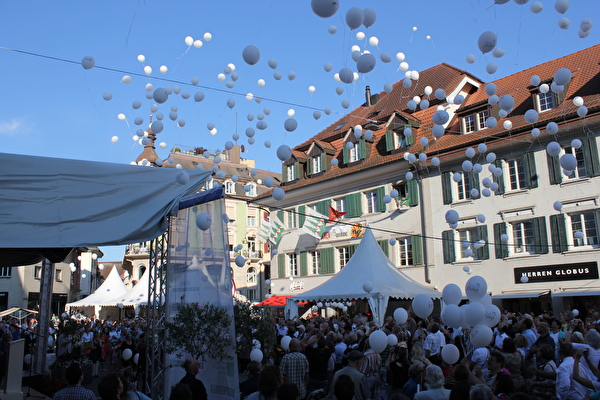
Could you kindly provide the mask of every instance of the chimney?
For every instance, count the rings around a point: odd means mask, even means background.
[[[368,107],[372,105],[371,102],[371,95],[370,86],[366,86],[365,90],[366,102],[365,104],[367,108]]]

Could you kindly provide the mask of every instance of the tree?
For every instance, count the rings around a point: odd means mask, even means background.
[[[258,340],[261,344],[262,348],[268,351],[276,344],[276,334],[275,325],[268,306],[252,306],[249,302],[235,301],[234,306],[235,329],[237,340],[236,350],[239,353],[252,348],[253,340]]]
[[[165,322],[165,330],[168,341],[166,352],[175,353],[178,358],[183,356],[182,351],[200,360],[214,359],[219,361],[233,359],[227,352],[227,348],[233,343],[229,333],[232,320],[226,308],[208,303],[203,306],[197,303],[186,303],[182,302],[177,304],[177,313],[174,317],[172,322]]]

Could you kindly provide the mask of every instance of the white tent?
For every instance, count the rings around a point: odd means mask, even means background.
[[[433,298],[441,298],[441,293],[418,283],[404,274],[392,263],[379,246],[370,228],[367,228],[365,234],[355,252],[345,267],[324,283],[313,289],[290,298],[294,301],[334,301],[367,299],[375,321],[379,326],[383,322],[389,298],[413,299],[416,295],[424,293]],[[366,282],[371,282],[373,289],[368,293],[362,288]]]
[[[149,282],[150,269],[147,269],[140,279],[132,289],[121,295],[112,297],[109,302],[111,306],[117,306],[121,308],[125,306],[133,306],[135,311],[136,316],[139,315],[139,310],[140,306],[147,306],[148,302]]]
[[[124,284],[119,275],[117,268],[114,266],[106,279],[98,289],[91,294],[84,298],[74,302],[65,304],[66,312],[69,313],[71,308],[87,307],[94,307],[94,313],[98,318],[99,316],[100,307],[104,306],[117,305],[111,301],[113,299],[120,296],[125,296],[130,291]]]

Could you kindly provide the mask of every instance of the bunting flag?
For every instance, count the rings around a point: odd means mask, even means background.
[[[269,240],[276,245],[281,240],[284,231],[286,227],[277,216],[275,213],[271,213],[271,219],[270,224],[271,228],[269,236]]]
[[[307,214],[303,225],[301,229],[316,238],[320,240],[325,232],[325,228],[328,221],[327,217],[315,211],[311,208],[307,208]]]
[[[268,242],[270,236],[271,226],[270,222],[266,220],[262,220],[261,226],[260,227],[258,233],[259,239],[260,237],[264,243]]]
[[[338,211],[334,209],[331,205],[328,205],[329,209],[329,221],[327,222],[334,222],[336,221],[346,214],[348,212],[342,211]]]
[[[406,198],[400,198],[398,201],[398,206],[401,207],[409,207],[409,203],[410,201],[409,197],[404,197]]]

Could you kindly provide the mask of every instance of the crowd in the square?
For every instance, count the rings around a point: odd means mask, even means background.
[[[265,355],[263,362],[251,361],[247,368],[248,380],[240,384],[241,397],[250,400],[294,400],[330,398],[336,400],[370,400],[443,399],[462,400],[549,399],[572,400],[600,398],[600,373],[598,366],[600,359],[600,312],[592,312],[582,318],[570,311],[554,315],[551,311],[538,315],[503,312],[500,322],[493,328],[493,338],[487,346],[475,347],[470,340],[471,328],[449,328],[438,318],[415,319],[410,314],[406,322],[399,324],[388,316],[381,328],[364,316],[329,318],[316,317],[308,321],[279,319],[276,325],[280,346]],[[370,335],[377,330],[383,330],[388,337],[388,344],[382,352],[371,349]],[[455,345],[460,354],[456,361],[448,362],[442,357],[444,345]]]

